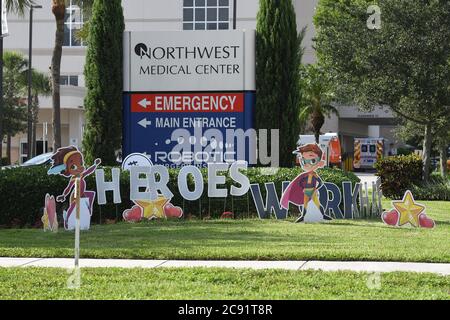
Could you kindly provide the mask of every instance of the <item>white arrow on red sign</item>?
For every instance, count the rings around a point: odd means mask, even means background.
[[[152,102],[146,99],[146,98],[142,100],[137,103],[142,107],[146,109],[149,106],[151,106]]]
[[[149,121],[145,118],[138,122],[139,125],[145,128],[147,128],[148,125],[149,127],[152,123],[153,122]]]

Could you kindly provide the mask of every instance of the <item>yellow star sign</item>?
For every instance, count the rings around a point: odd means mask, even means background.
[[[152,201],[148,200],[136,200],[135,203],[141,207],[142,207],[144,214],[144,218],[148,219],[157,218],[164,218],[165,216],[164,211],[164,207],[168,201],[164,196],[158,196],[157,200]]]
[[[416,203],[411,192],[408,190],[401,201],[393,201],[392,203],[395,208],[400,214],[398,226],[402,226],[408,223],[415,227],[419,227],[419,217],[421,213],[425,210],[425,206],[420,204]]]

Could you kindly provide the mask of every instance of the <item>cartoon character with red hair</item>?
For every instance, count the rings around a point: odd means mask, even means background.
[[[70,179],[69,183],[61,195],[56,198],[57,202],[64,202],[70,194],[69,209],[64,214],[64,225],[67,230],[73,230],[75,221],[74,214],[74,210],[76,206],[75,195],[75,182],[78,177],[80,180],[80,196],[82,209],[82,213],[80,215],[81,229],[84,230],[89,229],[90,222],[90,218],[96,193],[93,191],[86,191],[86,185],[85,178],[95,172],[96,168],[100,165],[101,161],[100,159],[95,159],[95,164],[87,169],[85,167],[83,154],[75,147],[71,146],[58,149],[56,153],[52,157],[52,166],[47,173],[50,175],[60,175]],[[89,217],[86,217],[86,210],[89,215]]]
[[[295,222],[319,222],[332,219],[325,214],[324,210],[319,201],[319,191],[324,184],[320,177],[315,171],[325,166],[325,162],[322,158],[323,152],[318,144],[308,144],[300,147],[294,152],[300,156],[300,163],[304,172],[301,174],[291,182],[284,192],[281,198],[281,206],[285,209],[289,209],[289,204],[291,203],[302,208],[300,218]]]

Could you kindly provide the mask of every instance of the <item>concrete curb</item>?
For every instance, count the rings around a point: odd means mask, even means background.
[[[440,263],[418,263],[396,262],[330,261],[208,261],[174,260],[136,260],[114,259],[80,259],[80,267],[85,268],[184,268],[196,268],[200,267],[213,268],[227,268],[244,269],[244,268],[257,270],[268,269],[295,270],[300,271],[308,270],[341,271],[367,272],[369,273],[400,272],[432,273],[441,275],[450,276],[450,264]],[[74,268],[74,260],[70,258],[0,258],[0,267],[39,267],[62,268]]]

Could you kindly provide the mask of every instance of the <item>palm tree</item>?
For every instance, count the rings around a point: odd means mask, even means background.
[[[28,61],[22,54],[8,51],[3,54],[4,82],[3,88],[4,96],[4,106],[3,110],[4,114],[3,121],[3,131],[7,138],[7,153],[8,163],[10,163],[11,157],[11,137],[18,133],[23,131],[26,127],[27,111],[23,93],[25,92],[26,86],[26,77],[28,69]]]
[[[27,8],[34,4],[34,0],[2,0],[4,1],[6,6],[7,12],[11,12],[21,15],[19,16],[23,16],[24,13]]]
[[[60,96],[60,81],[61,67],[62,49],[64,42],[64,24],[67,4],[70,2],[67,0],[52,0],[52,12],[55,18],[56,24],[55,44],[54,47],[51,65],[52,81],[52,91],[53,113],[53,119],[54,141],[53,149],[56,150],[61,147],[61,114],[60,107],[61,109]],[[92,6],[93,0],[75,0],[74,2],[83,8]]]
[[[54,138],[53,149],[56,150],[61,147],[61,113],[60,109],[61,105],[60,98],[60,79],[61,69],[62,49],[64,42],[64,21],[66,10],[66,0],[52,0],[52,12],[55,17],[56,23],[55,43],[53,53],[51,64],[52,84],[52,93],[53,115],[53,130]]]
[[[39,118],[39,106],[40,108],[39,96],[48,96],[52,94],[51,85],[51,78],[46,74],[33,69],[32,72],[32,84],[33,82],[32,91],[31,119],[32,123],[31,146],[31,152],[32,156],[36,156],[37,125]],[[27,88],[26,84],[23,88]]]
[[[12,12],[18,14],[19,16],[23,16],[25,10],[31,6],[35,2],[32,0],[2,0],[5,4],[7,12]],[[3,122],[3,111],[1,106],[0,109],[0,167],[2,163],[3,152],[2,145],[4,133]],[[0,55],[0,69],[3,73],[3,38],[1,38],[0,41],[1,52]]]
[[[338,115],[337,109],[331,105],[334,96],[333,93],[330,78],[322,67],[317,65],[307,65],[302,72],[301,79],[302,101],[302,106],[300,114],[300,121],[305,122],[309,119],[314,133],[316,142],[319,143],[321,129],[325,121],[325,116],[329,117],[332,113]]]

